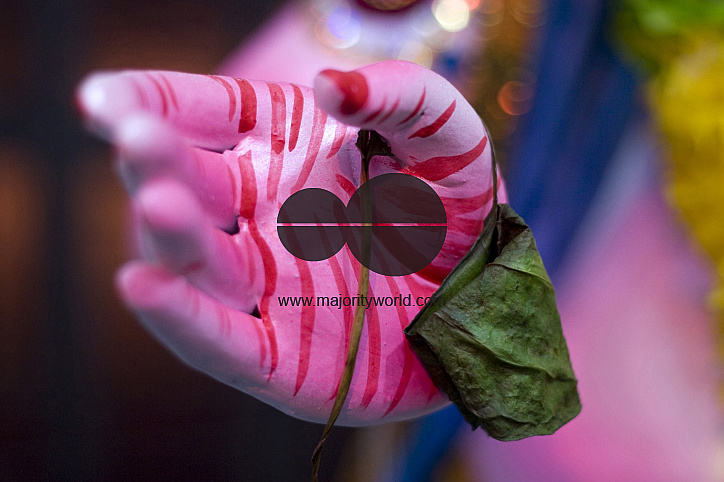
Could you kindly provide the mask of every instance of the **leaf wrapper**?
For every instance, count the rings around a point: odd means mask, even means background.
[[[516,440],[535,435],[551,434],[579,414],[581,406],[556,303],[554,289],[541,260],[530,229],[508,204],[499,204],[493,208],[485,220],[483,233],[468,253],[449,275],[432,297],[432,302],[421,311],[405,330],[407,338],[433,380],[451,399],[474,429],[480,426],[493,438],[505,441]]]

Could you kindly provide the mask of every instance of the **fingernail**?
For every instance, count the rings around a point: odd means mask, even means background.
[[[337,88],[343,95],[343,99],[338,111],[343,115],[351,115],[356,113],[365,105],[368,95],[368,86],[364,76],[357,72],[343,72],[329,69],[321,72],[320,75],[324,76],[333,82]]]
[[[86,78],[78,88],[75,97],[76,108],[93,129],[99,129],[101,134],[109,135],[113,125],[129,113],[141,110],[145,107],[142,92],[137,85],[117,74],[97,73]]]

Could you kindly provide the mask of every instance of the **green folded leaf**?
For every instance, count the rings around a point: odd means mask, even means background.
[[[405,330],[407,338],[437,385],[444,390],[474,429],[480,426],[491,436],[499,440],[516,440],[535,435],[551,434],[578,414],[581,406],[555,300],[554,289],[545,270],[530,229],[508,204],[495,205],[485,221],[483,233],[470,251],[445,280],[433,296],[433,302],[419,313]]]

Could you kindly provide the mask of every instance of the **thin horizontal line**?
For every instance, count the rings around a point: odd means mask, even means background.
[[[443,226],[447,226],[447,223],[373,223],[329,223],[307,222],[296,222],[292,223],[278,223],[278,226],[295,227],[299,226],[302,227],[309,226],[328,227],[347,226],[351,227],[376,226],[409,227]]]

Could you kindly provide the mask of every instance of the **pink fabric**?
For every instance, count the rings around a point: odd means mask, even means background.
[[[279,82],[290,82],[312,87],[316,75],[324,69],[331,67],[342,70],[350,70],[364,66],[362,61],[339,53],[321,44],[314,36],[312,19],[309,5],[302,2],[288,2],[269,22],[264,25],[248,40],[239,46],[217,70],[220,74],[239,77]]]

